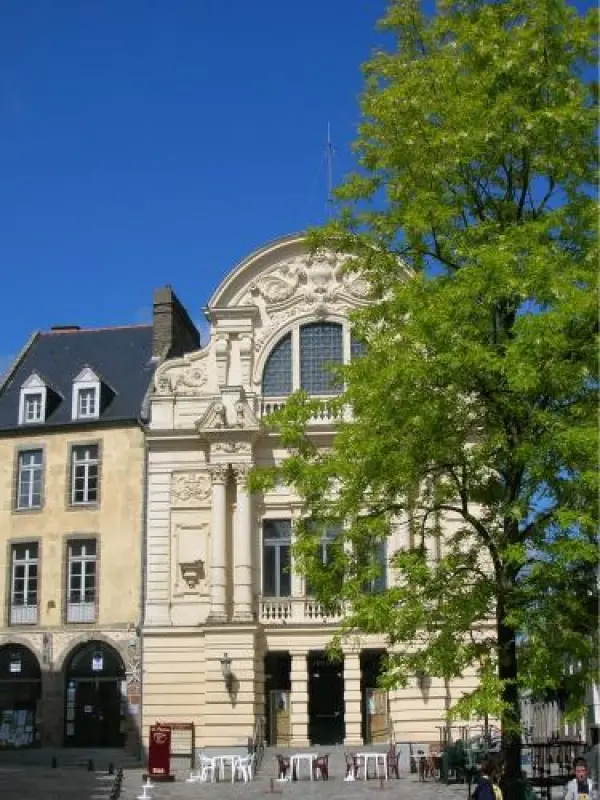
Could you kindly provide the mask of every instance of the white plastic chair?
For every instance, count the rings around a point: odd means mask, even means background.
[[[198,771],[195,773],[192,772],[186,782],[194,783],[199,782],[207,782],[210,776],[211,782],[215,782],[216,776],[216,767],[215,760],[206,756],[201,756],[199,760]]]
[[[255,756],[253,754],[248,756],[238,758],[234,763],[234,779],[239,775],[243,780],[246,783],[253,780],[254,772],[254,764]]]

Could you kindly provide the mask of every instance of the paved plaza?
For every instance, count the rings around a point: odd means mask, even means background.
[[[155,784],[149,793],[152,800],[236,800],[241,796],[253,799],[271,796],[276,800],[307,800],[311,798],[323,798],[327,800],[376,800],[387,796],[409,800],[467,800],[467,785],[448,786],[432,781],[419,783],[415,774],[382,782],[378,780],[347,782],[343,781],[343,771],[333,773],[328,781],[311,781],[307,779],[289,783],[271,782],[276,775],[276,764],[273,756],[266,756],[261,769],[255,780],[247,784],[224,781],[216,783],[186,783],[190,770],[177,771],[177,780],[172,783]],[[108,800],[113,779],[105,772],[89,772],[83,768],[52,769],[37,765],[0,765],[0,799],[5,800],[92,800]],[[122,800],[134,800],[142,794],[143,769],[139,768],[125,768],[121,796]]]

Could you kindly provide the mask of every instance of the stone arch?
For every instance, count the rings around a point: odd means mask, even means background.
[[[41,681],[42,676],[40,659],[28,643],[24,644],[14,641],[10,641],[0,645],[0,682],[26,679],[32,681]],[[17,670],[13,665],[19,665]]]
[[[40,740],[38,714],[42,690],[42,673],[40,661],[29,643],[25,644],[9,641],[0,645],[0,715],[2,719],[2,725],[0,729],[0,747],[32,747]]]
[[[73,639],[60,657],[56,662],[56,670],[65,674],[69,664],[76,652],[84,646],[91,643],[98,642],[111,648],[117,653],[125,671],[127,660],[126,655],[122,643],[115,641],[99,631],[92,633],[82,634]]]

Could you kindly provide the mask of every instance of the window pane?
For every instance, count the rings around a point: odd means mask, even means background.
[[[289,545],[283,545],[279,547],[279,597],[289,597],[291,594],[291,570],[290,547]]]
[[[263,396],[283,396],[292,393],[292,339],[291,334],[288,334],[275,345],[268,358],[263,372],[262,387]]]
[[[333,323],[315,323],[303,326],[300,330],[300,380],[301,388],[311,394],[338,394],[341,390],[341,384],[333,379],[330,369],[330,365],[343,363],[343,337],[341,325]]]
[[[288,519],[277,520],[271,519],[265,519],[263,522],[263,535],[265,540],[285,540],[290,541],[291,537],[291,521]]]
[[[268,545],[263,545],[263,595],[270,597],[276,596],[276,548]]]

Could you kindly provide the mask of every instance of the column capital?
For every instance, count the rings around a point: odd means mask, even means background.
[[[252,464],[245,463],[243,464],[232,464],[232,470],[234,479],[238,485],[244,485],[246,482],[251,471],[253,466]]]
[[[213,464],[208,466],[208,471],[210,475],[212,484],[224,484],[227,482],[229,471],[229,466],[226,464]]]

